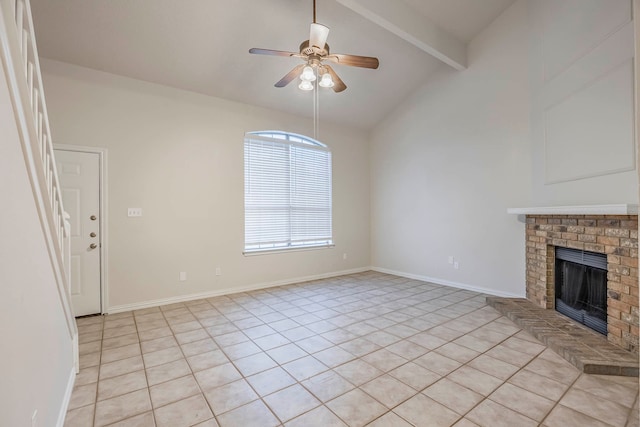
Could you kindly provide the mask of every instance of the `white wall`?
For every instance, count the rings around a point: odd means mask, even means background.
[[[2,340],[0,371],[0,426],[31,426],[32,414],[37,411],[36,422],[38,426],[56,426],[70,382],[74,375],[72,345],[58,293],[56,283],[26,170],[3,69],[0,65],[0,170],[2,174],[0,181],[0,198],[3,202],[0,211],[0,299],[2,306],[0,313],[0,336]]]
[[[533,190],[532,206],[622,203],[634,203],[638,202],[634,126],[634,77],[633,73],[634,35],[630,0],[595,0],[587,2],[580,0],[540,0],[528,2],[530,35],[531,116],[532,120]]]
[[[637,203],[638,184],[634,160],[633,111],[628,63],[633,45],[629,39],[628,0],[566,1],[518,1],[469,44],[469,69],[459,73],[445,68],[374,130],[372,146],[372,264],[381,269],[466,287],[485,289],[490,293],[525,295],[524,228],[517,218],[506,214],[507,207],[584,204]],[[544,155],[552,136],[553,149],[573,154],[565,160],[568,173],[585,175],[567,182],[549,183],[547,177],[559,173],[560,163],[550,164]],[[577,107],[552,110],[595,79],[595,91],[581,98]],[[460,270],[455,270],[447,262],[450,254],[460,261]],[[612,173],[621,165],[631,170]]]
[[[390,117],[374,130],[372,146],[372,264],[379,268],[432,279],[438,282],[483,289],[498,294],[523,295],[524,247],[524,228],[514,217],[506,214],[507,207],[526,205],[530,198],[530,174],[528,65],[526,51],[527,40],[525,3],[516,3],[469,45],[469,68],[461,73],[444,68],[437,79],[420,89]],[[460,261],[457,271],[447,262],[450,254]]]
[[[267,130],[283,130],[309,135],[313,126],[309,120],[261,108],[178,90],[51,61],[43,60],[44,82],[52,131],[55,143],[103,147],[108,149],[108,244],[109,306],[121,309],[131,304],[208,292],[232,292],[259,285],[368,267],[370,263],[369,158],[366,135],[360,131],[334,126],[321,122],[319,139],[329,145],[333,154],[333,219],[335,248],[309,251],[246,257],[242,255],[244,234],[243,211],[243,136],[246,131]],[[142,207],[143,218],[126,218],[127,207]],[[187,272],[187,282],[178,282],[179,271]],[[223,275],[215,276],[215,267],[220,267]]]

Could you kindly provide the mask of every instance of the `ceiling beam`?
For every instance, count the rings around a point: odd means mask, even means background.
[[[335,0],[339,3],[419,48],[459,71],[466,69],[467,52],[466,45],[427,19],[402,1],[376,0]]]

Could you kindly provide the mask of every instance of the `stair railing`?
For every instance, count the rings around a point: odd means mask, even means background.
[[[69,331],[77,350],[77,329],[70,302],[70,224],[63,206],[61,187],[58,178],[38,56],[29,0],[0,0],[0,53],[7,77],[24,156],[42,227],[57,283],[59,298],[65,314]]]

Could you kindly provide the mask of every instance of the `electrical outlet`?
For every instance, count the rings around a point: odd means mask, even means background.
[[[142,215],[142,208],[128,208],[128,212],[127,213],[128,217],[141,217]]]
[[[187,279],[187,273],[185,272],[180,272],[179,275],[179,280],[182,281],[186,281]]]
[[[448,263],[450,264],[454,264],[455,258],[454,260],[454,256],[449,256],[448,259]]]
[[[343,253],[343,260],[347,260],[347,253]]]
[[[221,274],[221,269],[220,267],[216,267],[215,271],[215,275],[218,276],[222,275]]]
[[[454,261],[453,265],[454,269],[457,269],[455,270],[459,269],[459,263],[458,261]]]

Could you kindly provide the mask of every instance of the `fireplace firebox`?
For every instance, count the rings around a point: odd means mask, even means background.
[[[555,247],[555,306],[557,311],[594,330],[607,336],[607,256],[603,254],[562,247]]]

